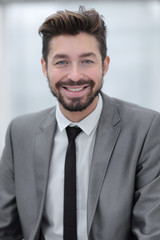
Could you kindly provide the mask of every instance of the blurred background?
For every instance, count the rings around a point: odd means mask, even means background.
[[[104,82],[103,91],[109,95],[114,97],[123,99],[155,110],[160,111],[160,1],[148,0],[149,1],[138,0],[140,1],[125,0],[85,1],[70,0],[63,1],[59,0],[55,1],[28,1],[0,0],[0,156],[4,145],[5,134],[8,125],[11,120],[17,116],[31,112],[38,111],[54,105],[56,101],[51,94],[46,80],[42,73],[40,61],[41,57],[41,39],[38,33],[38,29],[46,17],[54,13],[58,10],[78,10],[79,5],[83,5],[87,8],[94,8],[100,12],[104,17],[108,30],[108,34],[107,38],[108,44],[108,54],[111,59],[109,71],[105,78]]]

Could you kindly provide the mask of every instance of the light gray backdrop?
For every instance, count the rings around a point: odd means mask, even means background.
[[[87,8],[95,8],[103,15],[108,27],[108,54],[111,59],[109,71],[104,80],[104,84],[103,89],[108,95],[123,99],[150,108],[160,111],[160,1],[66,1],[39,2],[29,3],[25,0],[24,3],[18,3],[2,4],[5,1],[0,1],[0,155],[4,146],[4,139],[6,130],[9,123],[14,117],[30,112],[37,111],[53,105],[55,101],[48,88],[48,84],[42,73],[40,61],[41,57],[41,39],[38,35],[38,28],[47,16],[59,10],[67,9],[72,10],[77,10],[79,5],[83,5]]]

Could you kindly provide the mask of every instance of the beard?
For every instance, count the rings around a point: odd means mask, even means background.
[[[103,83],[103,77],[101,83],[101,84],[98,88],[94,90],[95,82],[92,80],[80,80],[76,82],[69,80],[64,82],[62,81],[56,83],[55,88],[57,89],[57,93],[56,94],[55,90],[51,87],[49,78],[48,77],[48,81],[51,92],[57,99],[60,104],[67,110],[71,112],[76,112],[85,110],[94,100],[97,97],[101,90]],[[85,100],[82,99],[82,97],[72,98],[69,102],[65,100],[65,98],[61,92],[60,90],[63,85],[64,88],[65,84],[67,86],[76,86],[80,87],[84,85],[85,84],[87,84],[90,89],[85,98]]]

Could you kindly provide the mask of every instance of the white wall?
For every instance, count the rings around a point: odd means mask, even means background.
[[[88,8],[96,8],[105,18],[106,23],[108,27],[108,47],[111,60],[109,72],[105,78],[103,90],[109,95],[140,104],[140,105],[160,111],[160,10],[160,1],[132,1],[128,2],[124,1],[106,2],[96,1],[98,2],[71,2],[44,3],[12,4],[0,8],[0,103],[0,155],[4,144],[4,138],[7,127],[12,118],[25,113],[36,111],[52,106],[55,102],[48,87],[48,84],[41,71],[40,59],[41,57],[41,39],[38,35],[38,28],[47,16],[61,9],[77,10],[79,5],[84,5]]]
[[[6,130],[8,123],[12,117],[11,111],[10,96],[11,96],[10,91],[10,81],[8,77],[8,73],[10,69],[7,68],[8,62],[8,52],[7,54],[8,47],[6,43],[7,39],[6,22],[6,8],[4,7],[0,7],[0,153],[1,155],[1,151],[4,145],[4,138]]]

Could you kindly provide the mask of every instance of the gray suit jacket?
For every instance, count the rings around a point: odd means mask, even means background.
[[[88,235],[90,240],[160,240],[160,115],[156,112],[138,107],[138,106],[114,99],[102,94],[104,103],[102,112],[99,123],[90,173],[88,200],[88,213],[87,217],[88,229]],[[40,239],[40,231],[43,214],[50,162],[53,145],[53,141],[56,128],[55,109],[54,108],[13,120],[9,127],[6,139],[6,146],[4,150],[0,164],[0,240],[19,240],[23,238],[26,240],[36,240]]]

